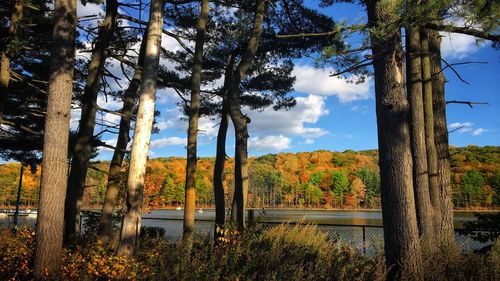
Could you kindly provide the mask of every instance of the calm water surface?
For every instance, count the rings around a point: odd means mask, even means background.
[[[255,221],[260,222],[282,223],[280,222],[300,222],[322,224],[335,224],[359,226],[363,225],[376,226],[382,226],[382,215],[380,211],[326,210],[281,209],[255,209]],[[143,215],[142,226],[148,226],[161,227],[166,230],[166,238],[174,242],[182,236],[182,228],[183,210],[153,210],[149,213]],[[320,229],[327,231],[332,238],[334,235],[345,242],[359,246],[362,240],[362,227],[340,227],[334,228],[326,226],[320,226]],[[215,211],[212,209],[197,209],[195,215],[197,232],[209,235],[213,228],[213,222],[215,219]],[[454,220],[455,228],[461,228],[465,221],[475,221],[474,212],[454,212]],[[366,228],[366,240],[375,241],[381,244],[383,233],[381,228]],[[20,224],[25,225],[34,225],[36,221],[36,217],[32,215],[20,217]],[[0,224],[3,225],[12,223],[12,216],[8,216],[0,213]],[[463,238],[457,237],[460,242]]]

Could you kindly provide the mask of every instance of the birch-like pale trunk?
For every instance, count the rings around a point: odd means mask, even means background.
[[[43,155],[41,183],[36,229],[34,268],[34,278],[38,280],[47,278],[46,273],[51,277],[57,277],[62,261],[62,248],[64,221],[64,204],[67,182],[67,159],[70,119],[71,103],[73,87],[73,74],[75,51],[75,35],[77,19],[76,11],[77,5],[76,0],[55,0],[54,7],[54,22],[50,63],[49,93],[47,107],[47,112],[45,121]]]
[[[144,182],[152,128],[154,119],[155,103],[155,96],[157,89],[157,82],[163,25],[163,14],[164,4],[163,0],[152,0],[150,7],[150,16],[148,29],[142,81],[140,89],[140,97],[139,104],[135,126],[135,133],[133,139],[127,184],[126,212],[123,218],[119,244],[117,254],[129,258],[133,255],[136,250],[140,234],[143,196]]]
[[[130,140],[130,129],[134,106],[137,98],[137,93],[141,82],[146,40],[142,40],[136,69],[135,69],[133,78],[123,96],[123,106],[121,112],[121,116],[117,142],[112,158],[108,174],[108,179],[105,197],[103,205],[102,214],[98,229],[98,239],[106,244],[111,238],[113,228],[112,227],[113,213],[118,201],[118,197],[120,186],[122,164],[128,144]]]
[[[197,24],[197,33],[195,47],[194,60],[191,83],[192,83],[190,108],[189,109],[187,156],[186,178],[185,187],[185,205],[184,212],[183,235],[184,240],[188,239],[194,231],[195,226],[196,186],[197,143],[199,112],[201,101],[201,96],[200,92],[201,84],[201,77],[203,58],[203,47],[205,39],[205,33],[209,10],[209,0],[202,0],[201,7],[201,12]]]

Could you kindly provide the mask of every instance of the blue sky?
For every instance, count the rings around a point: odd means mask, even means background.
[[[338,151],[349,150],[377,149],[377,137],[373,80],[369,79],[365,84],[357,85],[350,84],[338,78],[329,77],[330,69],[314,69],[312,61],[303,59],[298,61],[294,73],[297,78],[294,95],[297,99],[297,106],[288,111],[276,112],[269,108],[261,112],[252,112],[245,110],[253,121],[249,126],[249,154],[255,156],[269,153],[311,151],[322,149]],[[465,105],[450,104],[447,108],[449,129],[462,128],[450,134],[450,144],[458,146],[474,145],[500,145],[500,52],[493,50],[488,41],[477,44],[475,39],[465,35],[443,34],[443,56],[450,63],[469,61],[484,61],[488,64],[469,64],[455,67],[469,84],[461,83],[449,69],[445,73],[449,82],[446,85],[447,100],[465,100],[487,102],[490,105],[478,105],[471,108]],[[157,108],[162,114],[157,120],[160,133],[152,136],[150,157],[185,156],[187,122],[180,120],[180,113],[174,104],[179,99],[171,90],[162,90],[157,93]],[[199,156],[215,156],[215,138],[219,121],[203,118],[200,122],[201,129],[198,152]],[[322,10],[336,19],[343,19],[353,22],[363,19],[365,12],[361,6],[346,4]],[[111,109],[120,109],[120,101],[105,101],[102,96],[98,104]],[[234,132],[231,128],[228,134],[227,151],[230,156],[234,154]],[[80,7],[79,15],[95,13],[99,7],[88,4]],[[169,49],[179,48],[172,38],[164,38],[164,45]],[[110,122],[118,122],[118,116],[103,114],[102,118]],[[111,158],[111,151],[103,149],[99,158],[106,159]],[[104,135],[103,140],[113,144],[116,138],[112,135]],[[75,110],[71,126],[76,127],[79,113]],[[118,71],[118,67],[112,63],[111,69]],[[315,2],[308,2],[313,7]]]

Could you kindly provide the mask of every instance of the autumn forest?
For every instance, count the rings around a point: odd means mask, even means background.
[[[339,152],[317,151],[309,153],[267,155],[250,158],[250,176],[248,206],[252,208],[339,208],[354,209],[359,208],[380,209],[380,178],[378,168],[378,153],[374,151],[351,151]],[[463,148],[451,148],[453,200],[455,208],[479,208],[494,209],[500,207],[500,147],[480,147],[470,146]],[[183,206],[185,197],[184,188],[186,159],[171,157],[153,159],[147,162],[144,196],[145,208],[152,209]],[[103,161],[90,170],[86,182],[83,203],[85,209],[98,209],[103,203],[106,190],[108,161]],[[197,207],[215,207],[212,187],[214,158],[201,158],[198,162],[198,169],[196,181]],[[6,164],[0,168],[1,201],[4,207],[15,206],[19,176],[19,164]],[[21,205],[28,207],[37,207],[40,170],[35,175],[24,173]],[[229,204],[234,188],[233,159],[226,162],[226,173],[224,179],[226,205]]]

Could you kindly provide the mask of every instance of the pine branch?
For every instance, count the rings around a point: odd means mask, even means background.
[[[431,29],[438,31],[442,31],[456,33],[464,34],[491,41],[496,42],[500,42],[500,35],[487,32],[467,27],[459,27],[451,25],[433,23],[429,23],[423,26],[426,28]]]
[[[338,28],[338,29],[326,32],[314,33],[309,33],[287,34],[281,34],[276,35],[276,38],[283,39],[290,39],[305,38],[310,37],[308,38],[323,37],[332,37],[337,35],[340,34],[345,31],[354,32],[361,30],[367,27],[366,23],[361,25],[354,25],[347,27]]]

